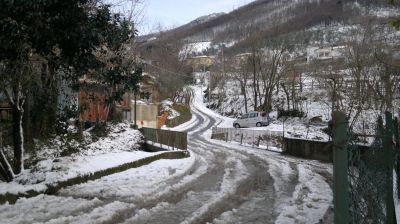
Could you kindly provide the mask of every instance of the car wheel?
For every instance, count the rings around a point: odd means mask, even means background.
[[[263,125],[259,122],[257,123],[256,124],[257,127],[261,127]]]
[[[240,128],[240,125],[239,124],[235,124],[234,127],[236,128]]]

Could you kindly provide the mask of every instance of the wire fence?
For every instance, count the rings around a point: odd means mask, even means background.
[[[385,114],[385,127],[382,118],[378,119],[375,139],[372,145],[367,145],[363,146],[356,143],[353,139],[347,127],[341,129],[339,126],[344,123],[337,122],[336,128],[334,124],[334,152],[335,156],[334,169],[334,193],[335,215],[335,224],[347,223],[388,224],[396,223],[395,207],[394,206],[394,186],[399,186],[399,171],[400,163],[399,156],[400,152],[399,143],[399,126],[397,120],[393,119],[390,113]],[[398,187],[396,190],[399,193]]]

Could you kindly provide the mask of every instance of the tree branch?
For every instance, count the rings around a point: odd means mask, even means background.
[[[0,162],[2,170],[1,174],[3,175],[3,171],[5,174],[4,178],[6,179],[7,183],[8,182],[12,181],[14,179],[15,175],[9,162],[8,161],[8,160],[4,153],[3,148],[0,148]]]

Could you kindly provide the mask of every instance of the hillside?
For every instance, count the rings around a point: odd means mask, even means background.
[[[304,32],[315,27],[329,27],[341,25],[366,24],[373,20],[379,23],[387,23],[393,18],[399,15],[398,5],[394,6],[390,6],[384,1],[372,1],[364,0],[360,1],[340,0],[258,0],[226,14],[215,14],[197,19],[187,24],[165,32],[149,35],[139,38],[144,45],[148,44],[147,40],[166,43],[178,40],[191,43],[202,42],[210,42],[214,45],[224,43],[236,52],[242,52],[255,42],[260,45],[265,45],[264,41],[259,41],[285,34]],[[308,33],[308,37],[305,41],[313,40],[314,33]],[[315,39],[319,40],[322,38],[316,37]]]

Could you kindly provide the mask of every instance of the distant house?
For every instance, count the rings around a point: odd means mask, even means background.
[[[342,59],[346,56],[345,55],[346,46],[324,46],[320,47],[309,47],[307,50],[307,62],[309,63],[313,61],[321,61]]]
[[[143,127],[156,128],[160,128],[165,122],[165,117],[169,115],[160,114],[160,96],[159,85],[155,77],[149,73],[142,73],[142,79],[139,85],[140,93],[137,97],[136,103],[136,122],[139,128]],[[131,119],[133,123],[135,120],[135,106],[134,97],[132,97],[130,101],[131,103],[130,107],[132,116],[131,115]]]
[[[136,105],[133,102],[131,105],[131,110],[133,115],[132,118],[132,122],[134,122],[135,120],[135,115],[134,111],[136,106],[136,124],[137,124],[139,128],[145,127],[152,128],[159,128],[158,125],[159,108],[159,104],[145,102],[140,100],[136,102]]]
[[[196,71],[206,71],[207,69],[208,68],[215,63],[215,56],[194,56],[196,57],[191,57],[186,59],[187,63],[192,66],[193,70]]]
[[[251,57],[252,53],[241,53],[243,54],[239,54],[235,55],[235,63],[238,64],[245,62],[247,60],[248,60],[249,57]]]

